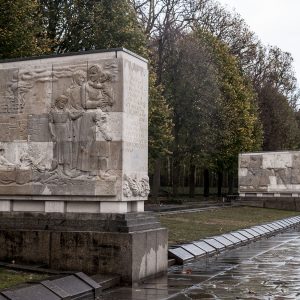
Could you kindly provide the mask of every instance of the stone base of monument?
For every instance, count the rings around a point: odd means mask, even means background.
[[[46,264],[50,269],[80,271],[90,274],[105,273],[119,274],[123,282],[130,283],[137,282],[145,278],[166,272],[168,263],[167,256],[168,247],[167,230],[161,227],[155,216],[151,213],[105,214],[58,214],[15,212],[7,213],[1,212],[0,220],[0,260],[20,262]]]
[[[266,195],[260,194],[259,196],[255,195],[248,195],[240,197],[240,201],[235,202],[240,205],[258,207],[287,210],[296,211],[300,211],[300,197],[294,197],[290,195],[288,196],[283,194],[277,195],[279,196],[270,195]]]

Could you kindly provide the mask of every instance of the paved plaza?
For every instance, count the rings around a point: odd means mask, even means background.
[[[170,299],[174,300],[193,299],[300,299],[300,254],[299,250],[300,244],[300,229],[298,228],[239,248],[222,253],[216,257],[212,257],[208,260],[200,260],[181,266],[174,266],[170,268],[167,276],[161,278],[145,281],[142,285],[133,288],[125,287],[118,288],[104,294],[103,300],[157,300]]]

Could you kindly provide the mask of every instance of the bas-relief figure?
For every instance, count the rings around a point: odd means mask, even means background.
[[[267,153],[243,155],[240,156],[240,170],[239,181],[240,191],[265,192],[272,192],[288,190],[299,190],[300,182],[300,153],[292,152],[278,152],[275,154],[265,152]],[[268,164],[264,166],[263,161],[267,159]]]
[[[51,80],[56,81],[65,77],[72,77],[72,81],[69,87],[59,96],[55,99],[48,116],[50,137],[53,143],[53,159],[50,167],[41,166],[33,157],[30,148],[20,156],[17,163],[10,162],[6,157],[4,148],[0,147],[0,184],[9,184],[14,182],[21,184],[32,182],[63,184],[70,180],[85,179],[116,181],[117,177],[110,173],[109,166],[111,138],[107,126],[107,112],[111,111],[115,99],[111,90],[111,82],[115,75],[116,71],[114,63],[107,66],[113,72],[105,71],[99,64],[93,64],[86,72],[82,70],[62,69],[53,74],[43,70],[27,71],[15,71],[12,79],[8,86],[9,101],[18,105],[14,112],[21,113],[26,104],[24,96],[33,86],[33,82],[45,82]],[[17,174],[27,169],[32,171],[30,176],[25,180],[17,182],[16,178]],[[102,135],[104,142],[97,143],[96,139],[97,135]]]

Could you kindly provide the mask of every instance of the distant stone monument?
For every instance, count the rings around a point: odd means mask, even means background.
[[[244,153],[239,155],[239,192],[241,199],[256,200],[256,204],[260,204],[260,206],[296,210],[300,210],[300,151],[279,151],[277,152],[268,152]]]
[[[1,246],[0,259],[18,258],[23,261],[47,263],[52,268],[81,270],[89,273],[106,272],[122,274],[123,280],[131,282],[167,270],[167,234],[153,215],[144,211],[144,203],[150,191],[147,164],[148,156],[148,76],[147,61],[123,48],[86,54],[55,56],[26,60],[1,62],[0,67],[0,239]]]

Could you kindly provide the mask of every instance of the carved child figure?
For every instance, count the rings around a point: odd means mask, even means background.
[[[94,124],[89,129],[87,137],[88,141],[86,145],[87,150],[89,154],[89,167],[91,171],[91,175],[96,175],[103,179],[113,180],[117,179],[106,172],[110,169],[109,168],[110,142],[112,138],[108,134],[106,125],[107,123],[107,114],[98,108],[94,115]],[[105,142],[96,141],[98,132],[102,135],[105,140]]]

